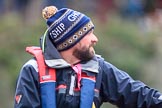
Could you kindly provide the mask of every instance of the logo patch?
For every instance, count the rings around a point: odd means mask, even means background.
[[[16,95],[15,99],[17,104],[19,104],[22,97],[22,95]]]

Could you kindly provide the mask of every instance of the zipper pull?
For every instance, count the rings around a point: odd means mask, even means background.
[[[76,76],[77,75],[73,74],[71,76],[70,88],[69,91],[69,95],[74,95],[75,82]]]

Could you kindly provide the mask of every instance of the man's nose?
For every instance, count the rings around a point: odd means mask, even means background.
[[[96,35],[94,33],[92,36],[92,40],[90,40],[94,43],[97,43],[98,41],[98,39]]]

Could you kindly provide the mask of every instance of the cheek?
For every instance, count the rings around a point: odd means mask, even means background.
[[[84,38],[86,39],[82,39],[77,45],[77,48],[82,49],[82,50],[89,49],[93,46],[91,42],[90,42],[88,38]]]
[[[90,39],[91,41],[90,36],[86,35],[88,36],[82,37],[84,38],[79,41],[83,44],[90,44],[91,43]]]

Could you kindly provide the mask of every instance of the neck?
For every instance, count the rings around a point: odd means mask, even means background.
[[[78,59],[73,55],[71,50],[66,50],[68,51],[61,51],[60,54],[65,61],[72,65],[73,65],[77,63],[81,61]]]

